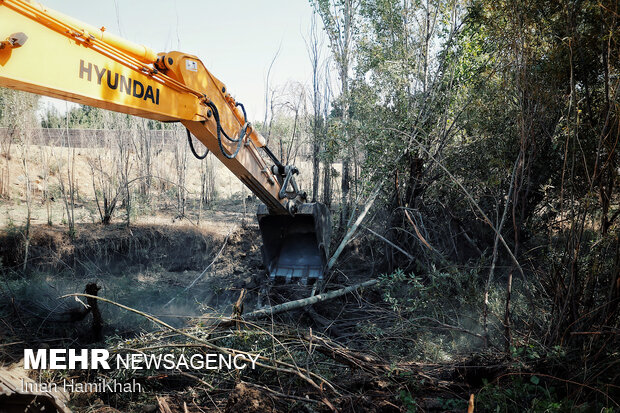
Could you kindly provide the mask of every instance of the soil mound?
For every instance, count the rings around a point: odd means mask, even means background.
[[[72,270],[78,273],[90,272],[94,269],[111,273],[126,271],[128,267],[145,267],[157,265],[170,272],[179,272],[203,269],[224,240],[220,234],[199,229],[192,226],[138,225],[128,228],[123,225],[80,224],[76,226],[75,236],[71,238],[66,228],[43,225],[32,226],[29,246],[27,246],[22,232],[18,230],[0,232],[0,256],[4,268],[21,268],[26,259],[28,268],[43,271],[53,271]]]

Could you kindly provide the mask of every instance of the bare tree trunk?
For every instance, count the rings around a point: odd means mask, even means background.
[[[177,207],[178,217],[181,218],[185,216],[185,211],[187,200],[186,182],[187,170],[188,152],[187,150],[188,146],[183,139],[177,139],[175,146],[174,156],[176,176],[177,180],[176,184],[177,194]]]
[[[348,220],[349,212],[349,180],[350,182],[349,173],[349,155],[348,153],[344,155],[342,163],[341,186],[341,199],[340,222],[340,226],[343,228]],[[350,151],[347,147],[346,152]]]
[[[327,32],[338,69],[342,93],[341,136],[340,147],[344,146],[342,157],[340,225],[344,227],[349,218],[350,196],[350,166],[352,154],[351,147],[351,138],[349,116],[350,104],[349,81],[349,71],[351,63],[355,20],[360,2],[356,0],[345,0],[338,2],[322,2],[315,0],[313,2],[316,11],[320,15]]]
[[[72,175],[73,163],[70,155],[71,151],[68,147],[67,164],[67,184],[65,184],[59,159],[56,160],[59,169],[58,176],[58,180],[67,216],[67,222],[69,229],[69,234],[71,238],[75,237],[74,205],[73,202],[73,186]]]
[[[13,135],[14,127],[8,127],[6,135],[5,134],[0,142],[0,156],[3,160],[3,168],[0,172],[0,197],[7,199],[10,199],[10,171],[11,149],[13,141]]]
[[[46,209],[47,225],[52,226],[51,203],[49,186],[50,168],[50,155],[46,147],[42,145],[40,149],[42,163],[43,195],[43,201],[45,205]]]
[[[279,47],[274,55],[270,64],[265,81],[265,112],[263,124],[263,128],[267,127],[266,126],[269,112],[270,105],[272,110],[271,115],[272,120],[273,118],[273,94],[271,97],[271,106],[270,103],[269,94],[271,93],[270,88],[270,84],[269,86],[271,72],[281,49],[281,43]],[[267,140],[268,144],[269,135],[268,133]]]
[[[138,191],[144,198],[144,202],[150,202],[150,191],[152,179],[152,147],[148,125],[148,121],[145,119],[140,119],[132,123],[132,126],[136,128],[135,134],[132,134],[132,141],[135,155],[137,159],[138,169],[138,176],[143,178],[139,180]]]
[[[327,150],[329,121],[329,112],[331,96],[330,69],[329,61],[326,61],[324,65],[324,91],[322,96],[323,100],[322,128],[321,133],[323,139],[325,151],[323,158],[324,159],[323,184],[323,192],[322,201],[327,207],[331,209],[332,199],[332,165],[333,157],[331,151]]]
[[[23,271],[26,271],[27,266],[31,236],[31,226],[32,204],[32,189],[29,164],[28,159],[29,148],[28,147],[30,142],[28,138],[30,134],[28,131],[24,131],[24,136],[22,156],[22,163],[24,172],[26,188],[26,198],[27,214],[25,222],[25,226],[23,235],[24,237],[24,252]]]
[[[319,198],[320,166],[319,153],[320,147],[318,139],[314,138],[312,145],[312,188],[312,202],[317,202]],[[318,135],[314,135],[315,137]]]
[[[75,238],[74,202],[74,174],[73,172],[75,160],[75,150],[70,148],[69,128],[68,123],[68,116],[66,119],[64,132],[65,138],[65,143],[67,150],[67,168],[66,172],[67,182],[65,186],[60,160],[56,156],[56,160],[58,171],[58,179],[67,217],[67,222],[69,229],[69,235],[72,239]]]
[[[344,228],[349,218],[350,197],[349,195],[350,189],[350,160],[352,155],[351,142],[349,119],[350,102],[348,78],[349,62],[349,57],[343,57],[341,63],[341,81],[343,98],[342,111],[342,125],[344,129],[344,140],[345,150],[342,161],[341,188],[341,203],[340,226]],[[349,12],[345,11],[345,20],[345,33],[351,30],[350,25],[350,19]],[[347,44],[345,55],[348,56],[349,52]],[[349,34],[344,35],[348,38]],[[349,24],[346,23],[349,19]]]
[[[101,223],[106,226],[110,223],[117,204],[118,198],[123,191],[122,183],[116,178],[120,167],[120,163],[119,152],[110,147],[110,141],[106,135],[105,149],[94,158],[89,160],[94,197],[99,212]]]
[[[510,312],[510,307],[512,288],[512,283],[513,273],[512,268],[509,273],[508,278],[506,292],[505,312],[504,317],[504,338],[505,342],[504,351],[508,354],[512,342],[511,337]]]
[[[214,191],[214,182],[211,162],[210,161],[210,156],[207,156],[204,160],[200,161],[200,168],[201,192],[199,201],[199,205],[198,226],[202,218],[202,213],[203,207],[207,205],[211,202]]]
[[[71,212],[70,223],[71,221],[70,227],[71,237],[74,238],[75,236],[75,193],[76,189],[75,176],[75,148],[72,148],[71,155],[71,166],[68,172],[69,181],[70,207]]]
[[[484,298],[483,321],[483,326],[485,342],[485,346],[488,346],[489,342],[488,322],[489,300],[489,292],[494,273],[495,268],[498,255],[499,240],[499,236],[496,234],[494,238],[494,242],[491,265],[485,286]],[[500,220],[497,226],[497,232],[501,234],[506,218],[510,203],[511,196],[513,189],[515,175],[518,163],[519,163],[519,157],[514,164],[509,187],[505,200],[503,212]],[[511,270],[509,277],[512,278],[512,272]],[[509,292],[507,303],[509,303]]]
[[[129,145],[128,146],[127,138],[120,128],[116,134],[119,153],[119,171],[121,179],[121,186],[123,189],[124,198],[123,202],[126,212],[126,218],[125,222],[127,227],[129,227],[131,223],[132,206],[131,193],[129,184],[130,178],[129,176],[131,168]]]
[[[271,316],[280,313],[300,308],[339,297],[357,290],[361,288],[372,286],[379,282],[375,279],[371,279],[359,284],[354,285],[337,290],[331,291],[306,298],[288,302],[282,304],[267,308],[254,311],[245,315],[243,318],[247,320],[255,320]]]
[[[330,162],[324,163],[323,176],[323,192],[322,201],[329,209],[331,206],[331,201],[332,197],[331,190],[331,176],[332,166]]]
[[[343,239],[330,259],[327,266],[328,269],[331,269],[342,252],[344,248],[348,243],[355,232],[363,220],[374,203],[381,189],[383,183],[382,182],[377,185],[375,189],[368,199],[363,209],[356,220],[347,231]]]
[[[270,115],[269,122],[267,129],[267,135],[266,139],[268,144],[270,143],[271,134],[275,113],[274,115],[275,105],[275,89],[271,91],[270,108],[270,112],[269,110]],[[282,154],[280,152],[280,160]]]
[[[320,148],[321,110],[320,71],[321,49],[322,43],[319,38],[317,27],[316,14],[313,12],[311,23],[309,37],[307,44],[308,52],[312,69],[312,105],[313,109],[312,126],[312,169],[313,173],[312,178],[312,202],[318,201],[319,195],[320,169],[320,160],[319,156]]]

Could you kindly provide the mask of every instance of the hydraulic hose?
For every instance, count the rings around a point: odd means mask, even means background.
[[[243,104],[239,102],[236,102],[236,106],[240,107],[242,110],[244,117],[244,121],[247,125],[247,114]]]
[[[231,159],[235,158],[239,152],[243,143],[243,139],[246,131],[246,127],[243,128],[239,138],[234,139],[228,136],[221,126],[219,112],[215,104],[211,100],[205,104],[212,109],[213,115],[216,121],[216,125],[217,135],[218,144],[222,153],[226,158]],[[238,144],[235,150],[232,154],[228,154],[225,149],[222,143],[222,135],[231,142]]]
[[[202,155],[198,155],[198,154],[193,144],[193,143],[190,131],[186,128],[188,140],[189,145],[192,153],[197,159],[202,160],[207,156],[209,152],[209,148],[206,148],[205,153]]]

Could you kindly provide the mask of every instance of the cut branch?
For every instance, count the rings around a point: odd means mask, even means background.
[[[364,208],[352,226],[348,230],[346,234],[336,250],[330,259],[328,263],[327,270],[331,269],[340,255],[363,220],[372,206],[380,191],[382,186],[383,181],[377,185],[377,186],[369,198],[364,207]]]
[[[376,284],[379,280],[373,279],[354,285],[303,299],[292,301],[271,307],[254,311],[245,315],[243,319],[250,320],[254,320],[267,317],[276,314],[300,308],[324,301],[339,297],[357,290],[361,288],[371,286]]]

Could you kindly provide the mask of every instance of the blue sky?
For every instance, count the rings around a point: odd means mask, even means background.
[[[38,0],[44,5],[98,27],[104,26],[110,31],[127,39],[150,47],[157,52],[163,51],[178,50],[198,56],[212,73],[225,83],[234,96],[246,106],[250,119],[261,120],[264,115],[264,95],[266,74],[272,59],[279,47],[280,51],[271,74],[271,85],[283,84],[290,80],[309,83],[311,78],[310,66],[304,38],[308,34],[313,11],[308,0],[229,0],[225,1],[207,0],[201,1],[179,0],[101,0],[97,1],[71,0]]]

